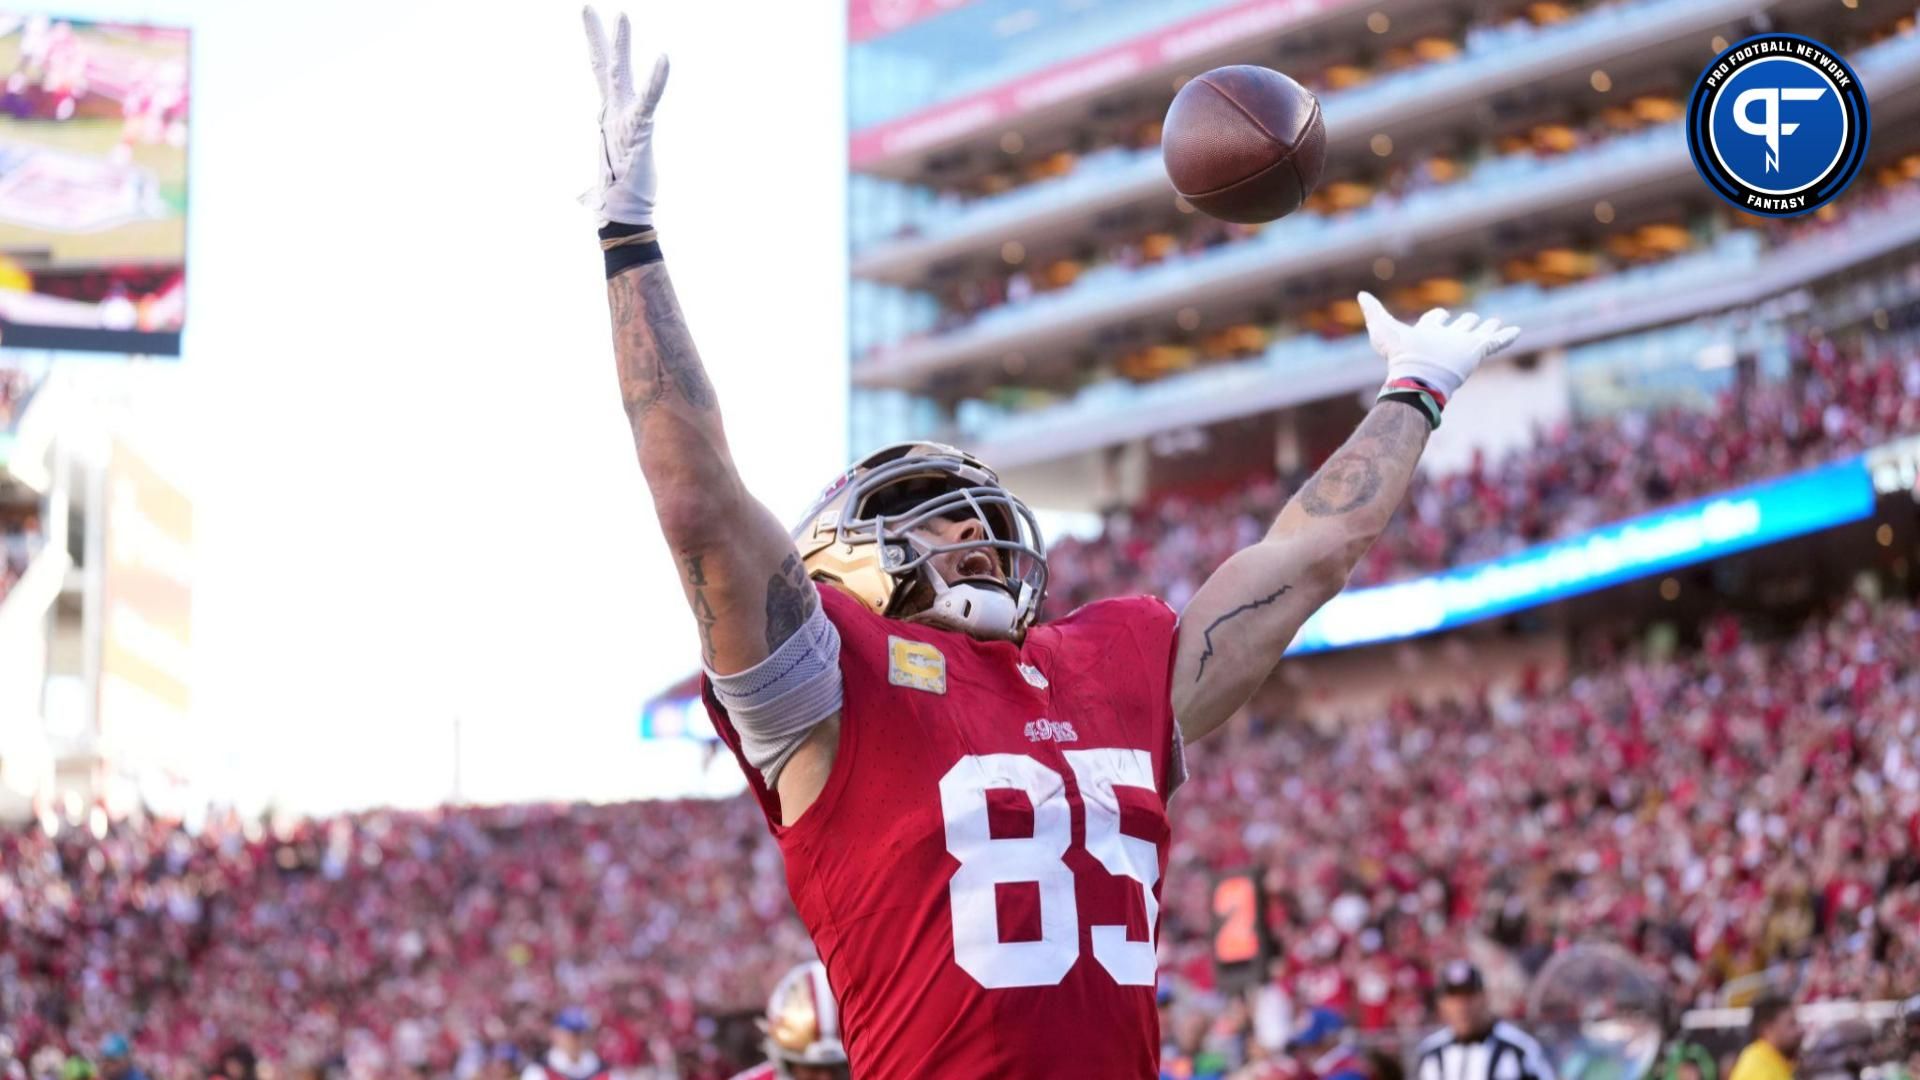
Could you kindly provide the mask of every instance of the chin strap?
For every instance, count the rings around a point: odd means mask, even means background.
[[[911,617],[910,621],[921,622],[983,638],[1013,640],[1019,636],[1019,603],[1005,590],[969,583],[949,586],[940,575],[929,568],[925,575],[935,593],[935,598],[927,609]]]

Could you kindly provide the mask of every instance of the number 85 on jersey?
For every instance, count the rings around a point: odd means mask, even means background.
[[[1153,986],[1156,975],[1154,932],[1158,911],[1159,854],[1155,843],[1122,833],[1117,787],[1135,787],[1157,795],[1150,754],[1116,747],[1062,751],[1081,797],[1071,801],[1061,772],[1034,757],[1014,752],[963,756],[941,779],[939,787],[948,850],[961,865],[948,884],[956,963],[983,986],[992,989],[1059,984],[1079,956],[1079,920],[1073,871],[1064,860],[1072,839],[1072,812],[1076,804],[1084,809],[1086,849],[1110,874],[1133,879],[1142,891],[1147,931],[1145,941],[1128,941],[1125,924],[1093,924],[1090,935],[1095,959],[1120,985]],[[1001,941],[996,885],[1033,882],[1038,888],[1040,935],[1037,941]],[[989,827],[988,791],[1009,789],[1025,794],[1034,812],[1031,836],[994,838]]]

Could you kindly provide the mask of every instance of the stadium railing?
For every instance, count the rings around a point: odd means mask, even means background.
[[[1014,349],[1036,349],[1064,336],[1137,314],[1238,293],[1252,295],[1268,282],[1374,256],[1387,232],[1409,246],[1484,227],[1518,214],[1598,198],[1691,168],[1677,123],[1623,136],[1586,151],[1547,161],[1520,154],[1488,162],[1463,181],[1378,203],[1338,218],[1299,214],[1266,227],[1254,238],[1135,270],[1110,265],[1087,272],[1073,286],[996,307],[953,330],[884,347],[852,364],[855,383],[883,386]]]
[[[1529,349],[1570,346],[1748,304],[1920,241],[1920,188],[1904,197],[1834,229],[1763,253],[1757,232],[1726,233],[1708,250],[1556,290],[1520,285],[1481,294],[1470,302],[1526,329]],[[1256,359],[1221,364],[1142,385],[1115,379],[1095,384],[1060,404],[1019,411],[980,401],[964,401],[939,437],[973,446],[1003,468],[1016,467],[1168,430],[1276,409],[1358,390],[1377,378],[1364,337],[1358,334],[1330,341],[1303,335],[1282,339]],[[936,415],[931,408],[904,404],[892,410],[899,429],[888,426],[885,412],[860,437],[869,443],[903,435],[909,425],[923,435]]]
[[[1400,198],[1382,198],[1366,208],[1334,218],[1302,213],[1268,226],[1252,239],[1136,270],[1113,266],[1091,269],[1070,287],[995,306],[954,329],[897,339],[853,360],[852,373],[857,385],[890,385],[990,355],[1045,346],[1058,337],[1151,310],[1168,309],[1227,291],[1249,292],[1262,281],[1311,272],[1339,262],[1372,257],[1380,239],[1390,233],[1399,242],[1413,244],[1489,225],[1517,214],[1604,197],[1635,186],[1685,176],[1691,169],[1681,124],[1672,123],[1620,136],[1592,148],[1543,161],[1527,152],[1487,161],[1462,180]],[[1920,33],[1909,33],[1858,52],[1855,67],[1881,97],[1920,80]]]
[[[1470,31],[1462,53],[1454,58],[1382,77],[1357,88],[1327,94],[1322,102],[1330,131],[1370,129],[1389,119],[1404,124],[1412,116],[1489,95],[1568,68],[1632,51],[1765,8],[1767,0],[1632,0],[1626,3],[1604,6],[1557,24],[1535,26],[1522,22]],[[1025,221],[1061,214],[1078,215],[1170,190],[1156,148],[1135,151],[1107,150],[1086,156],[1069,175],[953,207],[934,200],[906,212],[904,223],[920,233],[909,239],[855,235],[853,269],[856,275],[880,274],[899,262],[944,256],[959,247],[982,242],[984,234],[1014,231]]]
[[[885,85],[850,102],[850,122],[856,130],[882,125],[920,110],[935,108],[1025,77],[1049,66],[1087,56],[1127,37],[1130,22],[1137,32],[1147,32],[1225,6],[1228,0],[1159,0],[1152,4],[1138,4],[1102,12],[1103,18],[1085,20],[1047,31],[1043,41],[1033,41],[1027,49],[987,62],[966,64],[962,75],[937,64],[924,65],[924,77],[883,59]],[[852,76],[857,79],[871,74],[860,69],[867,55],[884,55],[889,49],[885,37],[852,45],[849,56]]]

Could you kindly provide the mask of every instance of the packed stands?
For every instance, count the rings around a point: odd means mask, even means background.
[[[1372,584],[1494,557],[1666,504],[1836,458],[1900,435],[1920,432],[1920,347],[1892,348],[1883,340],[1870,362],[1827,337],[1799,341],[1794,373],[1787,379],[1738,384],[1705,412],[1681,406],[1568,420],[1538,434],[1537,444],[1490,461],[1478,457],[1468,471],[1417,478],[1407,503],[1352,577],[1352,584]],[[1180,608],[1215,566],[1265,532],[1299,478],[1261,477],[1231,497],[1204,503],[1177,497],[1112,513],[1103,534],[1089,541],[1067,539],[1054,546],[1050,563],[1050,609],[1059,613],[1101,596],[1145,591],[1161,595]]]
[[[1276,722],[1269,707],[1192,753],[1192,778],[1179,795],[1162,937],[1168,969],[1189,992],[1208,988],[1208,869],[1262,864],[1274,897],[1266,917],[1286,947],[1278,977],[1301,1003],[1331,1002],[1367,1029],[1413,1030],[1426,1020],[1431,962],[1484,935],[1531,970],[1558,944],[1601,937],[1628,945],[1656,965],[1681,1003],[1703,1002],[1727,980],[1778,963],[1799,964],[1806,998],[1894,994],[1920,984],[1920,611],[1910,602],[1855,599],[1777,639],[1722,618],[1690,653],[1597,641],[1576,677],[1423,705],[1407,701],[1328,733]],[[602,1052],[623,1068],[675,1058],[683,1078],[725,1076],[707,1044],[714,1015],[754,1006],[783,965],[809,948],[787,900],[779,859],[749,798],[729,801],[368,813],[270,829],[225,820],[196,834],[139,819],[48,835],[37,826],[0,835],[0,1010],[14,1019],[18,1053],[65,1041],[81,1051],[125,1030],[162,1080],[193,1075],[230,1039],[244,1038],[270,1059],[294,1064],[349,1060],[370,1075],[447,1075],[470,1043],[507,1037],[535,1044],[558,1003],[582,1002],[599,1017]]]
[[[484,1037],[537,1045],[558,1007],[575,1002],[598,1014],[609,1062],[630,1066],[672,1047],[684,1055],[683,1078],[731,1075],[702,1060],[704,1006],[753,1006],[785,964],[809,949],[792,911],[779,861],[750,800],[360,814],[265,832],[228,820],[191,835],[173,826],[136,820],[50,838],[34,827],[0,835],[0,1003],[23,1051],[60,1038],[82,1051],[114,1031],[130,1031],[156,1077],[195,1076],[229,1040],[242,1037],[271,1059],[317,1065],[343,1054],[366,1075],[394,1075],[419,1054],[443,1064],[467,1041]]]
[[[1677,648],[1660,633],[1574,641],[1572,667],[1393,703],[1320,728],[1296,721],[1276,688],[1190,756],[1192,778],[1178,796],[1160,939],[1171,1042],[1200,1041],[1232,1063],[1256,1057],[1247,1011],[1219,995],[1209,952],[1211,874],[1243,866],[1264,872],[1277,984],[1297,1006],[1332,1005],[1370,1036],[1400,1045],[1431,1023],[1434,964],[1472,946],[1527,974],[1569,942],[1615,941],[1648,962],[1680,1005],[1712,1005],[1730,983],[1771,968],[1805,1000],[1907,996],[1920,976],[1920,606],[1863,590],[1796,623],[1711,619]],[[535,1055],[562,1006],[583,1006],[617,1080],[720,1080],[750,1062],[717,1033],[760,1005],[775,976],[812,950],[793,913],[779,856],[751,799],[381,811],[302,821],[211,820],[203,825],[82,813],[0,830],[0,1080],[65,1074],[122,1032],[155,1080],[201,1080],[237,1042],[259,1050],[266,1080],[290,1076],[487,1078]],[[1581,410],[1517,450],[1423,478],[1352,580],[1371,584],[1458,566],[1920,431],[1920,343],[1807,334],[1782,378],[1745,369],[1711,402]],[[1299,350],[1362,340],[1348,278],[1364,279],[1406,315],[1435,282],[1518,323],[1544,308],[1686,290],[1880,211],[1910,212],[1920,194],[1920,153],[1874,163],[1844,203],[1797,221],[1759,224],[1684,201],[1657,209],[1579,204],[1568,232],[1337,268],[1283,305],[1163,312],[1154,325],[1110,327],[1063,365],[994,355],[928,390],[969,436],[968,407],[1027,416],[1089,387],[1129,391],[1207,363],[1266,359],[1286,371]],[[1226,225],[1187,211],[1160,189],[1075,236],[936,259],[896,295],[919,306],[856,343],[856,366],[901,344],[1037,315],[1071,295],[1125,291],[1272,248],[1402,228],[1677,147],[1678,67],[1594,104],[1404,139],[1395,151],[1343,155],[1304,212],[1266,229]],[[1154,162],[1169,85],[1155,87],[1064,130],[1002,128],[955,155],[931,157],[914,184],[854,177],[928,203],[853,223],[855,256],[932,237],[958,221]],[[1311,63],[1281,64],[1337,106],[1356,110],[1510,58],[1551,35],[1602,36],[1659,4],[1644,0],[1503,1],[1434,14],[1418,32],[1330,42]],[[1110,594],[1154,592],[1181,606],[1222,559],[1260,536],[1303,476],[1263,474],[1226,498],[1169,496],[1110,512],[1100,537],[1055,545],[1050,615]],[[0,599],[38,541],[25,526],[5,533]],[[0,431],[29,389],[0,370]],[[145,282],[177,305],[178,279]]]
[[[1329,733],[1256,721],[1192,751],[1193,778],[1177,798],[1180,836],[1169,870],[1162,940],[1172,942],[1173,968],[1194,984],[1209,981],[1207,868],[1265,866],[1270,899],[1267,916],[1285,950],[1275,975],[1302,1005],[1324,1003],[1347,1012],[1362,1029],[1418,1028],[1425,1016],[1433,964],[1464,949],[1469,932],[1487,935],[1529,974],[1570,941],[1610,941],[1627,947],[1661,971],[1678,1006],[1708,1004],[1727,981],[1779,965],[1798,973],[1802,1000],[1908,995],[1920,981],[1920,673],[1920,612],[1909,602],[1875,603],[1857,597],[1781,639],[1762,639],[1729,618],[1709,625],[1697,650],[1670,656],[1658,647],[1627,647],[1568,681],[1421,705],[1407,702]]]

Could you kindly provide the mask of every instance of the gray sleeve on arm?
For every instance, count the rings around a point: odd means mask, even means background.
[[[724,676],[706,670],[716,698],[724,708],[739,736],[743,755],[761,774],[768,788],[773,788],[783,767],[812,731],[842,708],[844,687],[839,665],[840,635],[821,605],[816,604],[810,618],[785,642],[762,662],[744,671]]]

